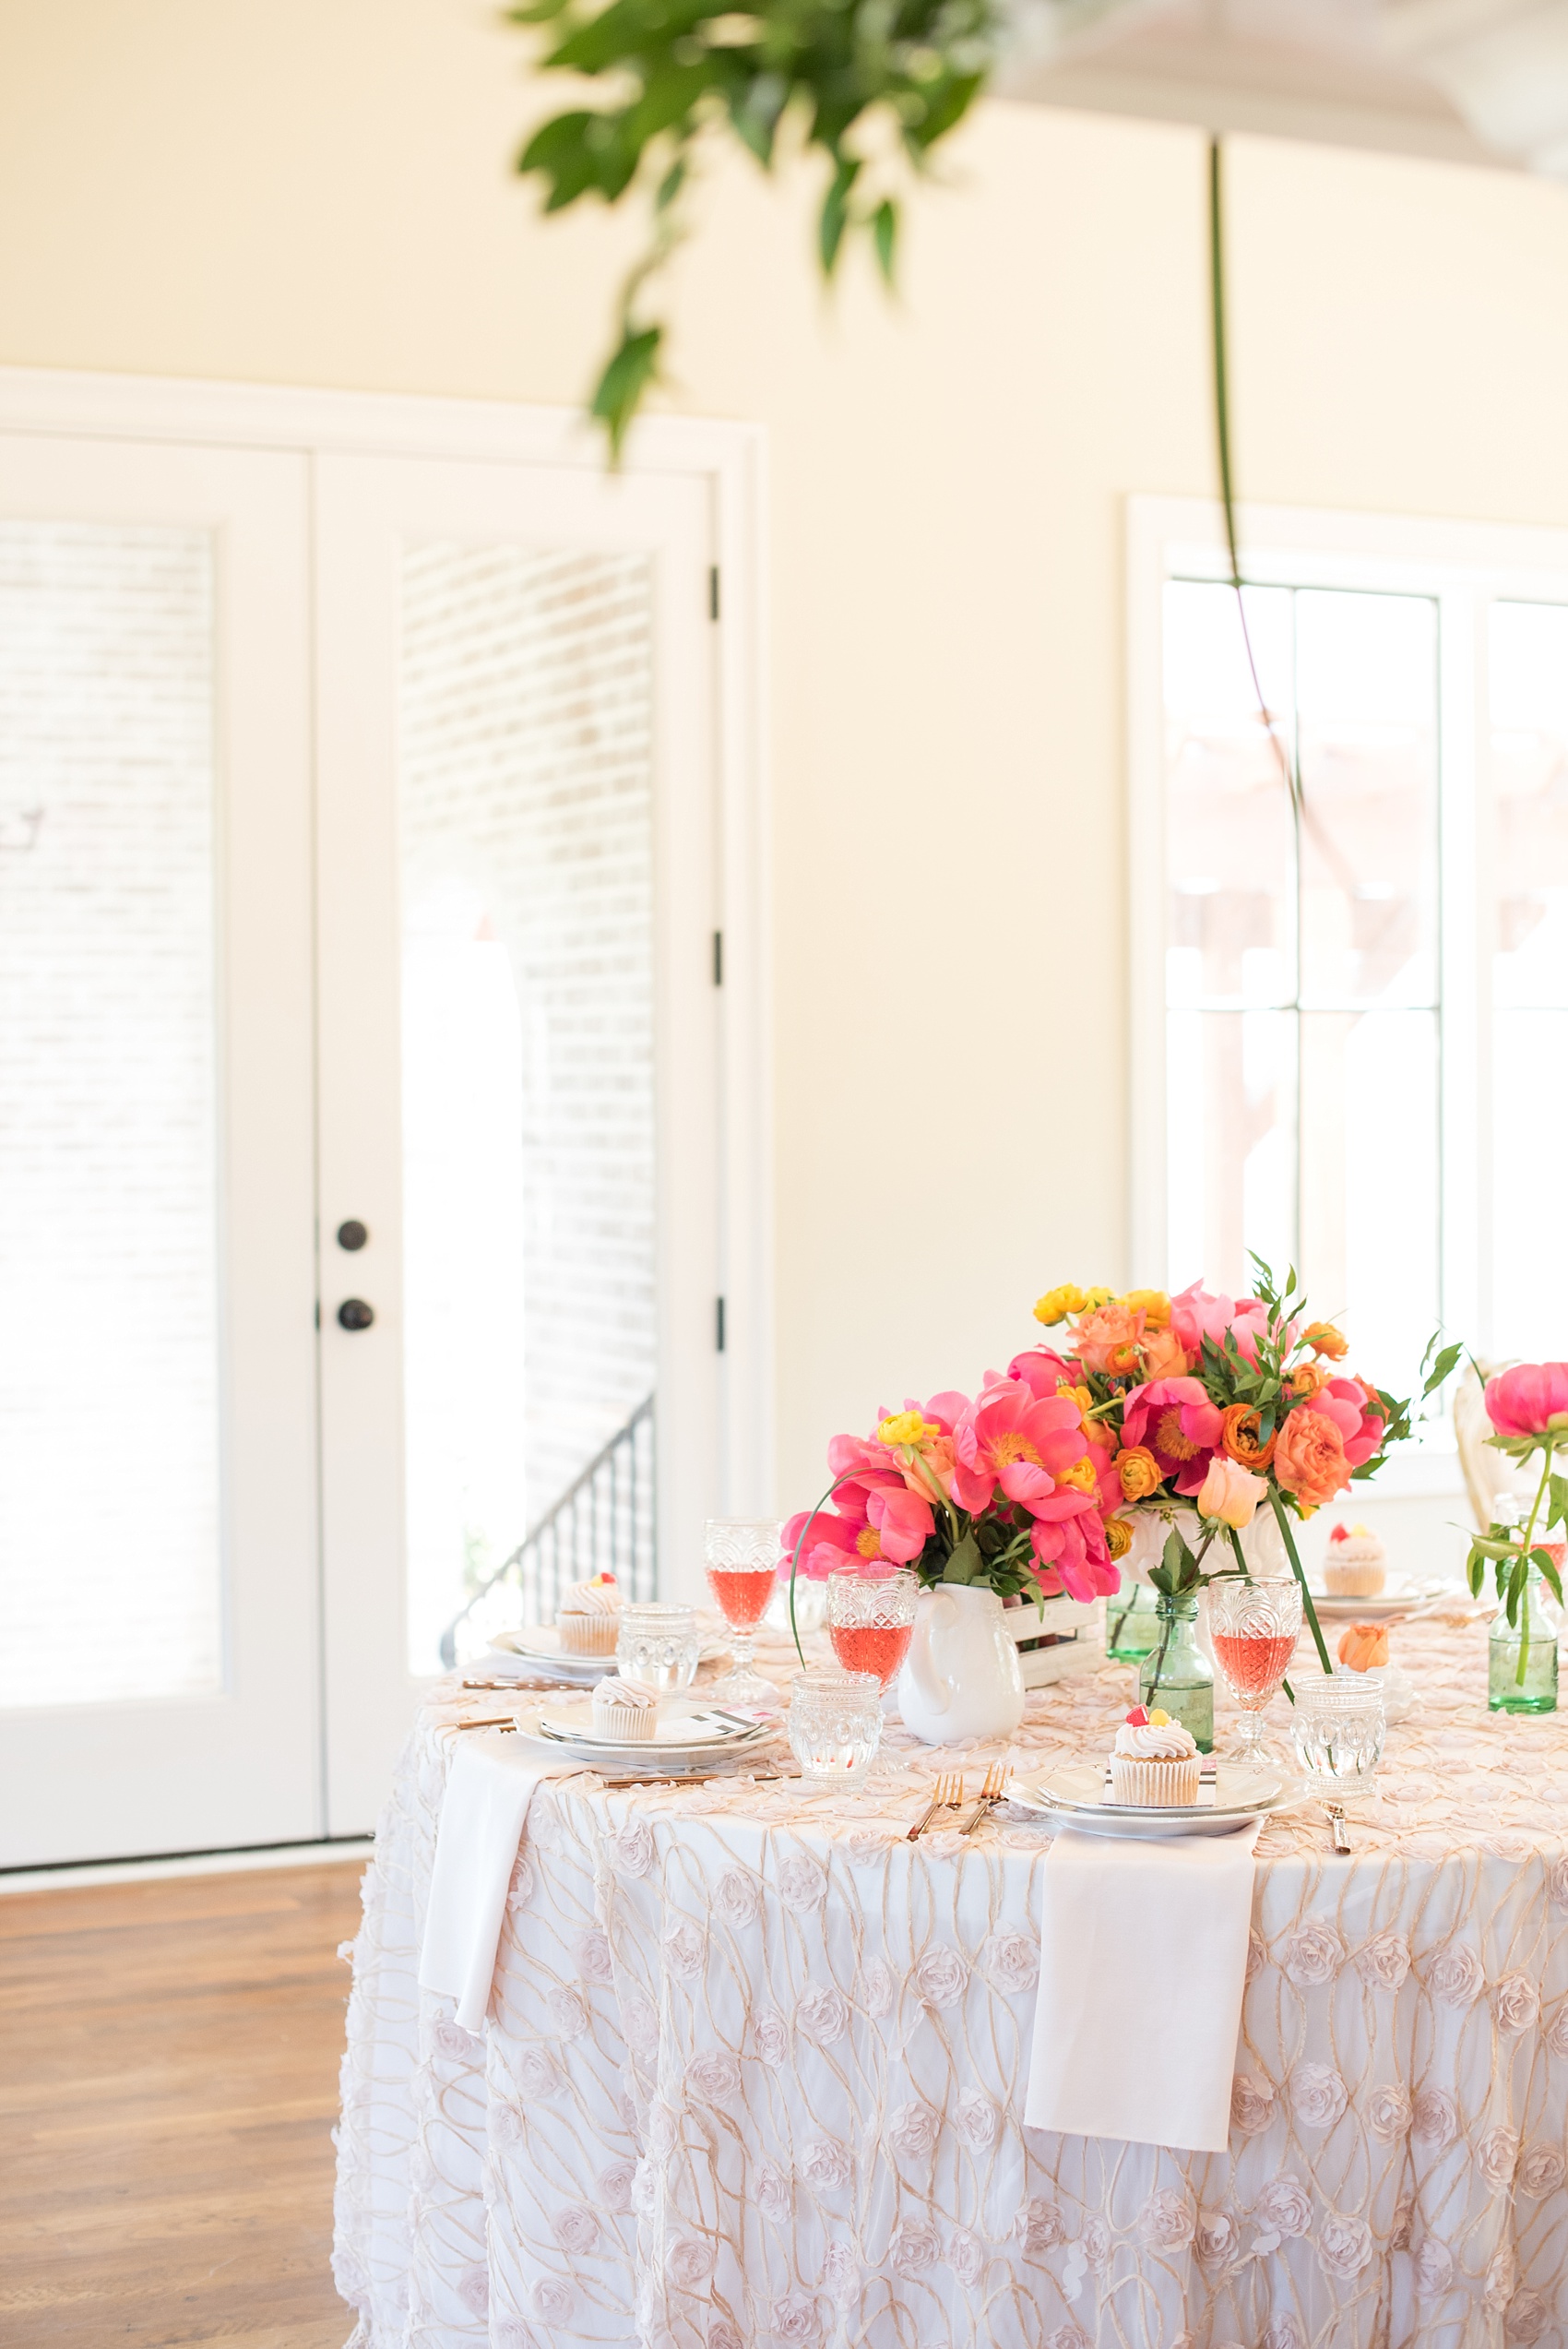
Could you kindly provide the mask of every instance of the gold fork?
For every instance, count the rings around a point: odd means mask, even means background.
[[[961,1771],[939,1773],[935,1782],[932,1799],[921,1818],[909,1831],[908,1840],[916,1840],[925,1831],[939,1810],[958,1808],[963,1802],[963,1780]]]
[[[964,1836],[972,1833],[995,1805],[1003,1799],[1006,1780],[1005,1770],[1001,1762],[993,1762],[987,1771],[980,1799],[971,1814],[958,1831]]]

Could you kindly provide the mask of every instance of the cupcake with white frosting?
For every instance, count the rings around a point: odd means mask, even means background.
[[[610,1655],[615,1651],[623,1601],[613,1575],[601,1574],[567,1591],[559,1604],[555,1623],[563,1651],[582,1655]]]
[[[599,1682],[593,1690],[592,1726],[597,1735],[626,1741],[642,1741],[654,1737],[659,1701],[658,1692],[638,1682],[615,1675]]]
[[[1371,1597],[1382,1592],[1386,1580],[1386,1548],[1381,1540],[1361,1523],[1347,1529],[1341,1522],[1331,1529],[1324,1567],[1324,1582],[1327,1594],[1337,1597]]]
[[[1140,1705],[1128,1713],[1117,1733],[1111,1759],[1112,1801],[1119,1805],[1137,1806],[1192,1806],[1197,1802],[1201,1764],[1197,1745],[1190,1732],[1158,1707],[1148,1709]]]

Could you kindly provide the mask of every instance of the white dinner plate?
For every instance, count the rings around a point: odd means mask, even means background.
[[[1456,1592],[1458,1588],[1439,1581],[1418,1583],[1407,1578],[1391,1578],[1381,1592],[1372,1596],[1351,1596],[1331,1593],[1309,1584],[1315,1609],[1322,1619],[1383,1621],[1406,1616],[1452,1587]]]
[[[1088,1832],[1142,1840],[1157,1840],[1193,1835],[1214,1836],[1233,1832],[1294,1798],[1277,1773],[1221,1760],[1216,1766],[1215,1800],[1212,1806],[1138,1807],[1114,1805],[1110,1798],[1103,1762],[1063,1766],[1032,1779],[1015,1777],[1006,1799]]]
[[[492,1635],[492,1651],[540,1675],[549,1675],[574,1686],[592,1685],[616,1672],[615,1653],[587,1655],[562,1648],[556,1627],[530,1625]],[[722,1637],[705,1631],[698,1662],[707,1663],[728,1652],[728,1643]]]
[[[558,1753],[563,1748],[589,1767],[600,1763],[617,1770],[647,1762],[659,1766],[745,1754],[766,1742],[778,1727],[777,1722],[748,1723],[738,1728],[698,1703],[681,1699],[666,1699],[651,1738],[616,1741],[593,1731],[591,1699],[585,1698],[543,1699],[519,1710],[517,1718],[518,1734]]]

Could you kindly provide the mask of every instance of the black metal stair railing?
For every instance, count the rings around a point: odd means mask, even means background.
[[[495,1632],[528,1622],[550,1623],[565,1589],[600,1572],[613,1572],[626,1600],[652,1599],[657,1587],[655,1401],[651,1392],[481,1587],[445,1631],[439,1646],[443,1663],[448,1669],[483,1651]]]

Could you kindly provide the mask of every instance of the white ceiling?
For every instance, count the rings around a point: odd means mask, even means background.
[[[1511,163],[1568,178],[1568,0],[1010,0],[1010,43],[996,94],[1052,105],[1189,122],[1215,130],[1252,131],[1474,162]]]

